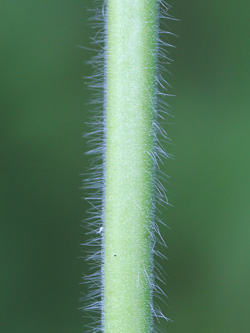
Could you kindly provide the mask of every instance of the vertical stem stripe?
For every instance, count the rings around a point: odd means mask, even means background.
[[[106,63],[107,72],[106,109],[106,142],[105,165],[105,193],[104,214],[105,218],[104,241],[104,331],[113,333],[122,332],[128,332],[143,333],[152,331],[152,228],[153,206],[154,165],[152,160],[154,145],[154,129],[153,124],[155,116],[155,89],[157,38],[157,20],[158,0],[108,0],[107,44]]]

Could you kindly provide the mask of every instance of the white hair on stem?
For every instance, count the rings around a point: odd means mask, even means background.
[[[91,273],[83,276],[83,281],[88,287],[88,293],[81,298],[84,303],[81,308],[91,319],[92,323],[86,326],[87,332],[104,332],[103,317],[103,303],[104,287],[103,282],[104,260],[104,247],[103,236],[105,228],[104,213],[105,195],[105,135],[106,127],[105,123],[106,109],[106,64],[107,14],[107,0],[94,0],[95,7],[94,13],[89,21],[94,33],[91,39],[91,47],[85,49],[96,52],[88,63],[93,69],[93,74],[86,78],[92,93],[91,105],[91,120],[86,123],[90,128],[89,133],[85,135],[90,149],[86,154],[93,156],[88,172],[84,174],[84,188],[90,194],[85,198],[89,204],[88,219],[83,221],[89,240],[84,243],[86,257]],[[166,66],[170,64],[171,60],[168,56],[168,47],[174,47],[165,40],[171,34],[166,26],[166,20],[175,20],[169,13],[170,6],[163,0],[158,0],[159,9],[158,22],[157,53],[157,68],[155,81],[156,89],[156,98],[154,102],[155,121],[153,122],[154,136],[154,151],[147,151],[153,160],[155,172],[154,183],[154,190],[152,230],[152,254],[153,276],[148,276],[148,271],[144,270],[146,278],[150,281],[153,298],[151,309],[154,319],[154,332],[161,332],[160,319],[169,320],[161,311],[156,300],[165,301],[167,297],[161,286],[165,284],[165,278],[160,261],[166,260],[166,256],[162,253],[167,246],[160,230],[166,224],[160,219],[161,211],[158,207],[169,205],[166,189],[163,184],[167,177],[160,167],[164,164],[164,159],[173,157],[164,150],[163,144],[171,142],[162,124],[166,117],[172,117],[169,104],[165,100],[166,96],[172,96],[167,91],[171,87],[166,79],[169,72]]]

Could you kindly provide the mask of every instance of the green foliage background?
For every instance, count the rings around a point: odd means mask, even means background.
[[[84,122],[89,118],[89,92],[81,76],[91,75],[91,69],[83,62],[90,59],[92,53],[75,46],[80,45],[90,47],[90,28],[86,20],[92,15],[86,9],[94,6],[92,0],[45,0],[41,1],[21,0],[1,0],[0,5],[0,96],[0,150],[1,154],[0,225],[1,272],[0,277],[0,331],[5,333],[82,332],[86,319],[78,309],[80,292],[86,292],[86,287],[79,284],[82,274],[87,272],[86,263],[78,257],[82,256],[80,244],[86,239],[80,222],[87,217],[85,201],[80,198],[86,194],[80,189],[82,177],[89,163],[83,153],[87,148],[82,136],[86,129]],[[175,206],[164,211],[164,219],[170,228],[163,233],[169,247],[166,252],[169,259],[163,266],[167,276],[166,292],[169,298],[164,310],[173,322],[165,325],[164,331],[171,333],[217,333],[244,333],[250,331],[249,307],[250,303],[250,272],[249,255],[250,251],[249,152],[250,127],[249,116],[250,101],[249,96],[250,76],[249,17],[250,3],[243,1],[172,1],[172,13],[180,22],[169,22],[169,26],[180,37],[171,40],[177,47],[170,54],[174,61],[170,68],[174,76],[169,78],[177,98],[169,98],[175,117],[164,125],[175,145],[166,145],[167,151],[175,155],[175,160],[165,161],[166,172],[171,176],[167,185],[170,201]]]

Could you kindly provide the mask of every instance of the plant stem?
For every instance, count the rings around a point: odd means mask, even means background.
[[[129,332],[152,332],[152,293],[153,281],[152,240],[154,196],[154,136],[156,77],[157,32],[158,24],[157,18],[158,0],[108,0],[107,42],[106,59],[106,142],[105,161],[104,244],[103,309],[103,332]]]

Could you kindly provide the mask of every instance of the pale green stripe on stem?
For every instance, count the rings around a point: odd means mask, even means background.
[[[107,45],[106,66],[107,64],[106,119],[105,187],[105,199],[104,256],[104,332],[145,333],[152,331],[152,230],[153,208],[154,165],[152,157],[154,146],[154,128],[153,124],[155,117],[154,107],[155,103],[155,95],[157,20],[158,0],[108,0]]]

